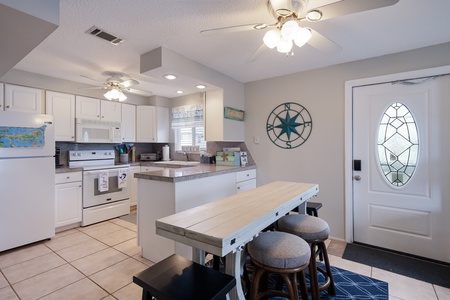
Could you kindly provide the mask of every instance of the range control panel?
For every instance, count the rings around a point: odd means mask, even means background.
[[[69,151],[69,161],[92,160],[114,159],[115,158],[115,154],[114,150],[76,150],[72,151]]]

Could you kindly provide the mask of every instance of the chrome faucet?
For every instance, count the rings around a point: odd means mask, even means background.
[[[184,150],[183,155],[187,156],[186,157],[186,161],[189,161],[188,153],[185,151]]]

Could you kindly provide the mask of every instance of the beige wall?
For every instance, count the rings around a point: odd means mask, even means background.
[[[332,238],[345,239],[344,202],[344,127],[344,89],[346,81],[441,66],[450,65],[450,43],[440,45],[333,66],[245,84],[245,108],[246,112],[245,131],[245,142],[258,167],[257,179],[259,185],[278,180],[309,182],[318,183],[320,187],[319,196],[312,201],[322,202],[323,206],[318,214],[330,224]],[[289,150],[282,149],[274,145],[269,139],[266,132],[266,120],[271,111],[278,105],[285,102],[296,102],[304,106],[311,115],[313,124],[311,136],[304,144],[297,148]],[[261,138],[259,144],[254,143],[254,136]]]

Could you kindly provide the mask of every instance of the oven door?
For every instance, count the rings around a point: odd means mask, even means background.
[[[129,185],[132,183],[128,180],[126,187],[118,188],[118,182],[119,168],[112,169],[93,170],[87,171],[83,171],[83,208],[86,208],[109,203],[124,200],[129,199],[130,193]],[[109,186],[107,191],[99,192],[99,171],[108,171],[108,180]]]

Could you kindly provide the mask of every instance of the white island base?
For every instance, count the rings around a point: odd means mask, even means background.
[[[231,196],[236,193],[236,173],[227,173],[219,175],[206,177],[184,181],[176,182],[168,182],[148,179],[138,178],[138,206],[137,210],[138,236],[138,243],[142,248],[142,256],[147,259],[153,262],[158,262],[174,253],[182,256],[192,261],[192,247],[179,243],[156,234],[155,220],[207,203]]]

